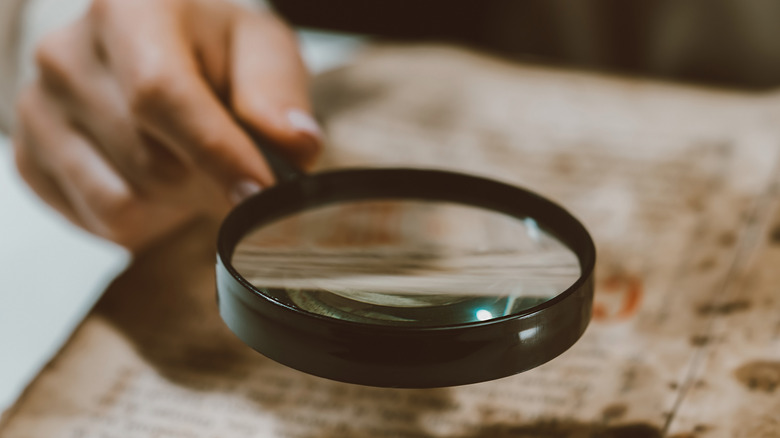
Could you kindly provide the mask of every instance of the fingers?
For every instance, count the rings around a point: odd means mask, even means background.
[[[135,2],[112,2],[111,14],[127,14],[123,19],[110,19],[111,26],[99,26],[101,37],[111,49],[108,53],[110,66],[116,75],[132,115],[141,128],[169,147],[187,164],[194,168],[205,171],[224,186],[226,195],[235,199],[246,196],[246,191],[255,191],[258,185],[268,186],[273,182],[272,174],[252,143],[220,101],[201,73],[193,48],[181,30],[182,24],[170,18],[171,14],[154,13],[155,5],[168,2],[139,1]],[[228,22],[213,22],[215,33]],[[134,20],[125,18],[135,14],[144,19]]]
[[[138,130],[131,119],[128,107],[115,81],[111,80],[106,70],[97,60],[91,35],[84,26],[72,26],[50,34],[41,42],[36,53],[36,59],[42,82],[48,94],[73,123],[80,127],[91,141],[136,189],[151,191],[180,180],[184,177],[184,167],[156,142]]]
[[[221,218],[230,206],[275,181],[270,170],[245,130],[269,137],[281,153],[301,167],[308,167],[320,151],[319,128],[312,118],[307,92],[307,77],[291,32],[271,15],[258,15],[221,0],[94,0],[88,15],[46,39],[36,54],[40,75],[22,99],[16,143],[19,171],[38,194],[78,225],[133,249],[141,248],[188,220],[205,215]]]
[[[270,14],[238,15],[233,26],[232,47],[232,81],[231,104],[238,117],[253,128],[270,139],[282,154],[302,168],[309,168],[319,155],[321,147],[321,131],[311,115],[311,105],[308,94],[308,74],[298,52],[298,44],[292,32],[281,22]]]
[[[39,165],[30,154],[29,142],[24,138],[20,128],[17,132],[13,140],[16,167],[21,177],[27,184],[41,199],[63,215],[70,221],[76,225],[86,229],[85,226],[61,189],[49,176],[42,172]]]
[[[31,87],[20,100],[20,125],[18,133],[17,162],[23,176],[44,199],[76,223],[89,231],[134,250],[142,248],[158,238],[165,232],[181,224],[192,213],[183,209],[140,196],[102,155],[91,142],[69,124],[57,105],[53,102],[37,87]]]

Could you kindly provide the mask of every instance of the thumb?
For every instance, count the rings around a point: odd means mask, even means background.
[[[231,82],[231,103],[236,114],[245,124],[263,134],[281,155],[300,168],[307,169],[313,165],[320,153],[322,144],[322,134],[319,126],[311,114],[311,105],[308,93],[308,74],[299,54],[297,41],[291,30],[278,19],[269,13],[257,14],[241,14],[233,27]]]

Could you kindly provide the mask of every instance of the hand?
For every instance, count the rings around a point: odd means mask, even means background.
[[[86,16],[71,25],[45,37],[35,53],[40,76],[24,90],[18,104],[18,121],[14,136],[17,166],[24,179],[46,201],[79,226],[136,251],[198,216],[222,216],[237,202],[273,182],[273,175],[237,121],[238,119],[276,143],[280,153],[304,169],[312,164],[320,149],[319,129],[310,115],[306,75],[293,33],[272,14],[249,11],[222,0],[95,0]]]

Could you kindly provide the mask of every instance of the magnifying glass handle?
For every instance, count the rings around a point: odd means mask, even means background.
[[[257,148],[263,156],[271,169],[278,183],[293,180],[303,176],[303,172],[297,168],[287,160],[276,153],[270,143],[268,139],[258,134],[251,128],[242,124],[244,130],[252,140]]]

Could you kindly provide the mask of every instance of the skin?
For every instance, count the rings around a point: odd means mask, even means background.
[[[317,125],[310,117],[311,108],[307,92],[307,77],[293,33],[271,13],[250,11],[222,0],[95,0],[87,14],[69,26],[48,35],[37,47],[38,77],[22,93],[18,103],[18,124],[14,133],[15,157],[21,175],[38,195],[78,226],[137,252],[199,217],[221,218],[239,201],[274,182],[273,176],[244,130],[253,129],[270,139],[281,154],[303,169],[313,165],[321,146]]]

